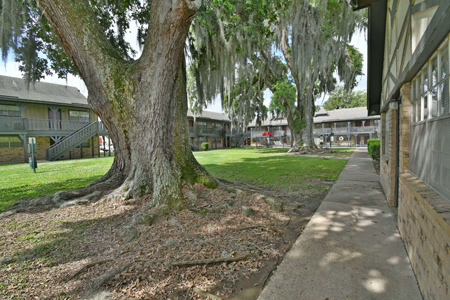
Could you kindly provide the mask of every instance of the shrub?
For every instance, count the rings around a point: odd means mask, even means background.
[[[201,148],[205,151],[207,151],[209,148],[209,143],[206,142],[201,144]]]
[[[380,139],[369,139],[367,142],[368,147],[368,151],[373,160],[379,160],[380,156]]]

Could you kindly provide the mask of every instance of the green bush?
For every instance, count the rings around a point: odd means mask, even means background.
[[[368,147],[368,151],[373,160],[379,160],[380,156],[380,139],[369,139],[367,142]]]
[[[201,144],[201,148],[205,151],[207,151],[209,148],[209,143],[206,142]]]

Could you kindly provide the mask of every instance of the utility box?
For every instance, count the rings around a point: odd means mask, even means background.
[[[30,137],[29,139],[28,137],[28,152],[31,153],[36,153],[37,151],[36,142],[36,138],[34,138]]]
[[[37,158],[35,157],[29,157],[29,163],[30,169],[36,169],[37,167]]]

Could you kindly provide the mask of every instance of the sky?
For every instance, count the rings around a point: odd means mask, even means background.
[[[363,54],[363,71],[364,75],[357,79],[360,81],[354,90],[366,90],[367,84],[367,43],[365,33],[361,31],[356,33],[353,37],[351,43],[354,46]],[[88,95],[87,89],[82,79],[71,75],[68,76],[68,80],[60,79],[56,76],[47,76],[41,81],[46,82],[72,86],[76,87],[86,98]],[[19,70],[19,63],[15,62],[13,57],[10,55],[7,62],[0,66],[0,75],[3,75],[22,78],[22,74]],[[223,112],[219,98],[217,96],[214,102],[206,106],[208,107],[204,110],[216,112]],[[130,41],[135,41],[137,26],[130,26],[132,27],[126,36],[126,39]],[[267,107],[269,106],[272,94],[269,90],[264,92],[264,103]],[[329,95],[323,95],[323,97],[319,98],[316,104],[320,105],[326,101]],[[134,42],[133,48],[138,49],[138,44]]]

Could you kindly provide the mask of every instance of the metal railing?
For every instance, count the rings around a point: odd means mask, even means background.
[[[82,144],[86,140],[98,134],[99,128],[103,128],[103,123],[96,121],[95,122],[89,123],[83,127],[72,133],[57,143],[46,149],[46,160],[56,160],[67,152]]]
[[[318,129],[313,129],[313,133],[316,134],[331,134],[332,130],[331,128],[320,128]]]
[[[82,121],[57,120],[41,119],[27,119],[28,125],[28,130],[33,131],[33,130],[48,131],[74,131],[86,126],[90,122]]]
[[[377,127],[375,126],[366,126],[362,127],[351,127],[351,131],[354,132],[371,133],[376,131]]]
[[[27,130],[27,126],[26,119],[19,117],[1,117],[0,120],[0,131],[23,131]]]
[[[74,131],[86,126],[90,122],[82,121],[59,120],[41,119],[30,119],[18,117],[0,117],[0,130],[3,131]]]

